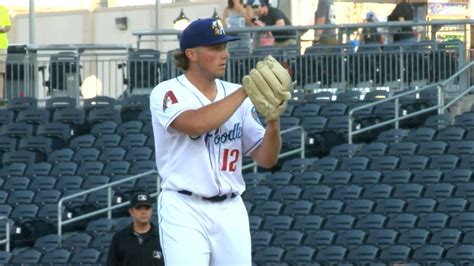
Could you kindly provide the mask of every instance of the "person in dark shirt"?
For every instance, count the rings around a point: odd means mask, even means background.
[[[152,206],[151,199],[148,193],[140,191],[133,194],[130,202],[129,213],[133,220],[132,224],[128,227],[121,230],[114,235],[109,250],[107,260],[107,266],[159,266],[164,265],[160,244],[158,232],[156,226],[150,222],[152,213]]]
[[[315,11],[314,22],[315,25],[335,25],[335,14],[334,5],[332,0],[319,0],[317,10]],[[313,44],[330,45],[334,45],[338,43],[337,40],[337,36],[335,28],[330,29],[321,29],[315,30],[315,36]]]
[[[254,23],[258,26],[291,26],[291,22],[285,14],[279,9],[275,8],[270,5],[268,0],[260,0],[260,6],[257,12],[258,18]],[[296,45],[296,30],[286,30],[284,31],[273,31],[271,32],[275,40],[275,46],[280,46]]]
[[[414,11],[412,5],[405,0],[397,0],[397,4],[395,8],[387,18],[388,21],[412,21],[414,17]],[[413,30],[411,26],[403,26],[398,33],[394,33],[393,38],[393,42],[399,42],[401,41],[406,42],[410,42],[415,41]]]

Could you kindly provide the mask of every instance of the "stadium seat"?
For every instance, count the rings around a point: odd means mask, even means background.
[[[302,187],[307,188],[311,186],[318,185],[320,182],[322,178],[322,174],[320,172],[314,171],[306,171],[302,173],[294,173],[294,178],[292,182],[293,185],[298,185]]]
[[[292,247],[296,247],[301,245],[305,236],[305,233],[301,231],[297,230],[291,230],[289,231],[277,233],[273,241],[272,240],[272,245],[277,246],[286,247],[284,248]]]
[[[372,142],[370,143],[361,145],[360,152],[359,150],[358,155],[365,156],[374,157],[386,155],[386,151],[388,150],[388,145],[384,143],[380,142]]]
[[[75,175],[76,172],[78,167],[78,164],[74,162],[70,162],[63,161],[56,163],[53,167],[50,174],[53,176],[58,176]]]
[[[253,187],[258,185],[259,184],[261,180],[265,179],[265,175],[262,173],[256,173],[250,172],[252,173],[247,173],[243,174],[243,178],[245,182],[247,188]]]
[[[132,163],[129,173],[131,175],[135,175],[144,173],[152,170],[156,170],[156,165],[155,161],[151,160],[148,160],[144,161],[137,161]]]
[[[87,248],[90,244],[92,240],[92,236],[87,233],[80,232],[76,232],[68,236],[65,236],[65,238],[62,243],[62,247],[71,250],[79,249],[83,248]]]
[[[370,162],[369,158],[364,156],[355,156],[357,157],[343,158],[341,160],[341,164],[339,168],[340,170],[355,171],[363,171],[367,169]]]
[[[445,228],[448,223],[449,217],[447,214],[434,212],[435,213],[424,214],[426,215],[421,216],[419,220],[418,219],[417,227],[421,228],[432,229],[430,230]]]
[[[44,204],[49,204],[58,203],[58,202],[61,197],[62,193],[60,190],[52,189],[43,189],[45,190],[40,190],[36,192],[33,200],[33,203],[41,205]]]
[[[302,194],[303,190],[298,186],[293,185],[290,185],[282,187],[276,189],[272,197],[273,200],[286,201],[294,201],[299,199]],[[268,177],[271,178],[271,177],[272,176]]]
[[[16,122],[23,122],[34,125],[36,129],[37,125],[43,124],[49,121],[49,112],[43,109],[38,109],[34,108],[36,109],[27,109],[19,111],[17,116],[16,118]]]
[[[295,159],[285,160],[283,163],[280,170],[282,171],[291,172],[303,172],[307,170],[312,164],[315,160],[311,158],[293,158]]]
[[[275,235],[271,232],[262,230],[258,230],[251,234],[251,238],[252,248],[255,250],[261,249],[270,245]]]
[[[413,182],[422,184],[429,183],[437,183],[441,181],[443,174],[442,170],[436,169],[423,169],[425,170],[415,171],[414,174]]]
[[[62,236],[55,234],[51,234],[37,238],[35,242],[33,247],[36,249],[46,251],[44,252],[49,253],[57,248],[59,248],[61,244],[62,240]]]
[[[390,199],[385,199],[377,200],[376,202],[376,206],[374,211],[378,213],[388,214],[393,213],[402,213],[404,210],[406,206],[406,201],[405,201],[400,198],[388,198]]]
[[[270,215],[279,215],[282,211],[284,206],[285,205],[280,202],[267,200],[259,203],[256,203],[256,205],[252,213],[250,214],[255,215],[263,216]]]
[[[59,264],[68,264],[71,257],[71,253],[72,254],[70,250],[63,248],[58,248],[53,250],[52,250],[45,253],[44,257],[41,259],[41,263],[46,264],[50,264],[54,265]]]
[[[471,181],[472,173],[473,173],[471,169],[454,169],[452,170],[448,170],[444,171],[444,176],[443,181],[447,183],[467,183]]]
[[[99,161],[105,162],[118,161],[122,161],[125,157],[127,153],[127,157],[131,153],[130,157],[134,157],[134,156],[138,151],[142,151],[143,152],[150,149],[147,147],[134,147],[130,150],[128,152],[122,147],[107,147],[102,150],[99,159]],[[142,158],[147,157],[146,161],[147,160],[151,157],[148,155],[149,156],[140,157],[138,158]],[[135,160],[129,159],[124,159],[127,160],[133,161]]]
[[[337,245],[343,245],[352,249],[362,245],[365,240],[366,236],[367,233],[363,230],[358,229],[344,230],[339,230],[338,228],[338,233],[334,243]]]
[[[414,250],[414,252],[412,258],[417,261],[422,261],[426,263],[436,263],[440,261],[443,257],[444,252],[444,248],[440,246],[436,245],[425,245]]]
[[[399,157],[386,155],[387,156],[383,156],[371,157],[371,161],[370,169],[375,170],[383,171],[390,170],[394,170],[398,168],[398,166],[400,159],[398,158]]]
[[[311,117],[318,116],[321,108],[321,105],[320,105],[313,103],[306,103],[304,104],[295,106],[293,112],[293,116],[302,119],[300,118],[307,117]]]
[[[11,192],[17,190],[27,190],[31,182],[31,179],[27,177],[23,176],[18,176],[16,177],[7,179],[3,185],[3,190],[9,191]]]
[[[384,175],[382,182],[388,184],[405,184],[410,182],[413,174],[411,171],[407,170],[403,170],[397,169],[398,170],[388,171],[384,171],[383,175]]]
[[[433,232],[432,236],[430,240],[430,244],[439,245],[446,247],[451,247],[457,245],[458,245],[462,235],[462,231],[458,229],[452,228],[443,228],[438,231]],[[464,244],[469,239],[466,234],[463,239]]]
[[[284,259],[283,258],[285,251],[283,248],[279,247],[268,246],[256,251],[255,255],[253,256],[253,260],[258,263],[263,263],[280,262]]]
[[[338,230],[351,229],[355,223],[356,219],[354,216],[347,214],[336,214],[338,215],[331,216],[326,219],[326,222],[324,226],[325,229],[334,230]]]
[[[118,134],[122,136],[124,136],[130,134],[136,134],[141,133],[143,127],[143,123],[141,121],[135,120],[131,120],[133,121],[127,121],[122,123],[118,125],[116,132]]]
[[[15,114],[13,110],[3,109],[1,109],[0,112],[0,126],[3,126],[11,123],[14,122],[15,118]]]
[[[11,213],[13,209],[13,207],[8,204],[0,204],[0,216],[6,217],[10,217]],[[1,224],[4,225],[6,224]]]
[[[93,220],[87,223],[86,232],[90,234],[107,233],[109,233],[116,229],[117,222],[118,221],[105,218],[101,218],[99,219]]]
[[[422,228],[417,228],[415,229],[411,229],[404,231],[401,232],[398,240],[398,244],[406,245],[412,247],[418,247],[422,246],[426,244],[430,236],[430,232],[426,229]]]
[[[285,204],[284,209],[282,214],[289,215],[298,216],[309,215],[312,211],[312,209],[314,205],[311,201],[303,200],[295,200],[297,201],[288,202]]]
[[[382,142],[393,144],[391,143],[397,143],[402,141],[406,138],[408,134],[408,130],[402,129],[390,129],[380,133],[375,141]]]
[[[400,164],[399,169],[414,170],[422,170],[427,168],[429,161],[430,158],[426,156],[422,155],[413,155],[411,156],[403,156],[402,155]]]
[[[431,168],[435,168],[435,167],[442,170],[447,170],[454,169],[458,168],[458,165],[460,165],[461,160],[458,156],[451,154],[444,154],[442,155],[435,155],[431,156],[431,162],[429,167]]]
[[[35,204],[19,204],[14,207],[14,208],[11,214],[10,218],[21,223],[28,220],[32,220],[36,218],[39,210],[39,207]]]
[[[331,157],[325,157],[315,161],[309,168],[308,170],[313,171],[311,170],[322,172],[331,172],[336,170],[339,163],[339,161],[337,158]]]
[[[121,120],[124,122],[135,120],[137,120],[139,115],[142,111],[147,110],[149,107],[149,99],[146,95],[142,95],[137,94],[133,95],[130,95],[122,100],[120,109],[121,111]]]
[[[92,162],[97,162],[98,159],[101,151],[96,148],[81,148],[76,151],[72,160],[75,162],[79,163]]]
[[[463,212],[467,209],[468,203],[467,199],[461,198],[446,198],[448,199],[441,200],[438,205],[436,209],[437,212],[447,213],[450,214],[454,214]]]
[[[284,261],[292,265],[294,264],[303,263],[310,263],[316,253],[316,251],[313,247],[305,246],[297,246],[299,247],[295,247],[286,249],[286,252],[284,257]]]
[[[263,225],[263,229],[277,232],[286,231],[290,230],[294,222],[294,218],[290,216],[284,215],[278,215],[276,216],[267,216],[265,217],[265,221]]]
[[[448,146],[447,142],[443,141],[422,141],[424,142],[420,142],[420,146],[417,154],[429,156],[434,155],[440,155],[444,154],[447,150]]]
[[[75,98],[66,96],[55,96],[57,97],[53,97],[46,99],[45,105],[45,109],[50,112],[51,116],[51,118],[55,111],[63,109],[72,108],[76,108],[77,101]]]
[[[395,185],[395,191],[393,195],[395,197],[400,198],[404,198],[408,199],[413,198],[417,198],[421,197],[424,189],[424,186],[420,184],[414,183],[409,183],[407,184],[403,184]]]
[[[318,252],[316,256],[316,261],[324,263],[330,263],[339,262],[346,258],[345,257],[348,249],[342,246],[334,245],[330,246],[320,249]]]
[[[43,254],[39,251],[35,249],[26,249],[21,251],[14,256],[11,261],[12,263],[21,264],[38,264],[40,261],[41,257]]]
[[[261,229],[264,221],[262,217],[254,215],[249,215],[249,219],[250,229],[251,232],[256,232],[256,231]]]
[[[108,248],[112,240],[113,236],[113,234],[109,233],[102,233],[104,234],[99,234],[94,236],[91,244],[90,245],[91,248],[100,249],[98,250]]]
[[[319,132],[323,131],[328,123],[328,118],[321,116],[306,116],[301,118],[301,124],[300,124],[304,129],[307,132],[313,133],[315,132]]]
[[[5,165],[0,171],[0,176],[9,178],[17,176],[23,176],[25,173],[27,166],[27,164],[25,163],[10,163],[12,164]]]
[[[390,197],[393,191],[393,186],[392,186],[388,184],[375,184],[373,185],[366,185],[362,196],[363,198],[372,199],[385,199]]]
[[[307,200],[328,200],[332,192],[332,190],[329,186],[325,185],[317,185],[309,187],[305,189],[301,198]]]
[[[363,188],[360,186],[355,184],[351,185],[347,184],[348,185],[343,185],[339,186],[334,189],[333,199],[340,199],[344,200],[351,199],[358,199],[362,193]]]
[[[279,172],[275,172],[272,174],[266,175],[265,178],[260,181],[260,184],[269,186],[275,189],[277,188],[286,186],[290,184],[293,177],[292,173],[277,171]]]
[[[327,200],[316,203],[314,208],[313,213],[318,214],[325,215],[336,214],[340,214],[342,210],[344,205],[344,201],[333,199],[335,200]]]
[[[372,212],[374,208],[375,204],[374,201],[367,199],[354,199],[356,200],[346,201],[346,205],[344,209],[344,213],[353,214],[367,214]]]
[[[17,190],[15,191],[11,191],[7,201],[7,203],[13,206],[15,205],[22,204],[27,204],[32,203],[33,199],[35,196],[35,192],[30,190]]]
[[[31,190],[38,191],[54,189],[54,188],[56,184],[57,180],[55,177],[49,176],[36,176],[31,182],[29,186],[30,191]]]
[[[411,250],[409,246],[403,245],[393,245],[382,249],[380,254],[379,256],[379,260],[388,263],[400,261],[407,261],[410,255]]]
[[[108,176],[98,175],[92,174],[88,176],[86,175],[85,179],[82,185],[82,189],[89,189],[97,187],[109,183],[110,179]]]
[[[451,221],[450,219],[449,227],[454,228],[460,228],[466,231],[468,230],[472,230],[474,227],[474,213],[472,212],[465,212],[455,215],[451,216]]]
[[[98,136],[94,144],[94,147],[101,149],[103,149],[107,147],[118,147],[122,138],[120,135],[116,134],[108,134],[106,135],[102,135]]]
[[[395,230],[391,229],[382,229],[378,230],[372,230],[368,232],[368,234],[367,238],[365,242],[366,244],[375,245],[383,248],[394,244],[399,235],[399,232]]]
[[[424,196],[426,197],[430,197],[439,199],[451,197],[454,193],[455,187],[453,184],[447,183],[438,183],[434,184],[427,184],[425,185],[426,191],[425,189]]]
[[[346,104],[341,102],[330,102],[324,105],[323,105],[319,113],[319,115],[323,116],[328,117],[342,116],[347,114],[347,110],[348,108]]]
[[[474,259],[474,245],[470,244],[461,244],[463,245],[456,246],[449,249],[446,254],[446,259],[453,261],[457,262],[455,263],[463,264],[472,262]]]
[[[474,140],[462,140],[460,141],[453,141],[449,143],[449,148],[447,152],[450,154],[457,155],[474,155]]]
[[[341,144],[336,146],[331,149],[329,156],[339,158],[348,158],[353,157],[357,153],[359,149],[359,145],[357,144],[352,144],[344,143],[346,144]]]
[[[70,140],[68,146],[74,150],[78,150],[82,148],[89,148],[94,147],[94,144],[96,140],[96,137],[90,134],[86,134],[84,135],[80,135],[76,136],[71,139]]]
[[[74,252],[74,253],[70,261],[71,263],[76,264],[80,263],[81,264],[93,264],[98,262],[100,257],[100,251],[97,250],[92,248],[88,248],[86,249],[80,249]]]
[[[461,141],[464,137],[466,132],[465,128],[457,127],[452,126],[454,127],[449,127],[444,129],[440,129],[436,137],[436,140],[440,140],[449,142],[456,141]]]
[[[131,165],[130,162],[126,161],[110,161],[112,162],[105,163],[105,166],[103,170],[103,174],[110,177],[119,176],[127,176]]]
[[[410,156],[415,154],[418,148],[418,144],[414,142],[408,141],[404,141],[402,142],[391,144],[387,154],[387,155],[402,156]]]
[[[313,231],[309,231],[304,241],[304,244],[307,245],[315,247],[321,247],[328,246],[332,244],[333,244],[333,240],[335,239],[335,234],[333,231],[329,230],[317,230]]]
[[[357,171],[353,172],[353,174],[352,183],[359,184],[375,184],[379,183],[382,177],[382,173],[380,171],[374,170],[367,170],[363,171]]]
[[[292,229],[297,230],[301,230],[307,232],[318,230],[320,229],[322,225],[324,220],[322,216],[315,214],[311,214],[313,215],[309,215],[297,217],[296,216],[294,224],[292,228]]]
[[[21,150],[15,150],[13,151],[4,153],[3,155],[2,162],[3,166],[4,166],[15,163],[21,163],[32,164],[38,162],[38,157],[36,153],[31,151]]]
[[[53,115],[53,119],[52,122],[61,122],[67,124],[69,124],[73,130],[73,132],[75,135],[78,131],[79,127],[80,127],[84,124],[85,120],[85,112],[81,110],[79,110],[75,108],[66,108],[64,109],[56,110]]]
[[[430,127],[436,129],[440,129],[445,128],[451,126],[452,123],[451,118],[451,114],[447,113],[443,114],[441,114],[433,115],[428,117],[423,124],[423,126],[428,127]]]
[[[433,212],[437,203],[437,201],[432,198],[419,198],[408,201],[408,205],[406,211],[412,213],[429,213]]]
[[[90,129],[90,133],[95,136],[97,136],[107,134],[115,134],[118,126],[118,124],[116,121],[110,120],[109,121],[105,121],[93,124]]]
[[[146,145],[147,137],[145,134],[141,133],[129,133],[131,134],[124,135],[121,140],[119,144],[119,146],[123,147],[127,149],[128,149],[132,147],[142,147]]]
[[[379,250],[379,248],[375,246],[371,245],[361,245],[349,250],[349,252],[347,256],[347,260],[352,261],[356,263],[371,262],[373,262],[378,254]]]
[[[386,215],[381,214],[366,214],[368,215],[358,216],[358,220],[356,221],[355,228],[360,229],[368,230],[369,229],[380,229],[384,228],[386,221],[388,220]]]
[[[95,108],[90,110],[85,109],[86,108],[84,105],[84,110],[86,111],[86,125],[87,123],[88,127],[92,127],[94,124],[101,123],[107,121],[113,121],[117,123],[121,123],[120,113],[118,110],[112,109],[104,109],[100,108],[100,109]]]
[[[337,171],[326,172],[323,179],[322,183],[324,184],[333,185],[337,185],[348,184],[350,181],[352,176],[351,172],[347,171],[339,170],[335,170]]]
[[[49,175],[52,167],[51,163],[47,162],[41,162],[37,163],[28,165],[27,169],[26,170],[25,175],[30,177],[47,176]]]
[[[386,225],[386,228],[391,229],[407,229],[414,228],[418,218],[418,216],[414,214],[408,213],[398,213],[400,214],[395,214],[389,218],[389,220]]]
[[[38,107],[38,99],[33,97],[14,97],[7,102],[7,109],[10,110],[14,111],[17,113],[20,111],[30,109],[37,109]]]
[[[76,190],[81,188],[82,186],[83,181],[84,181],[82,177],[78,176],[72,176],[74,175],[70,176],[61,176],[58,180],[55,188],[59,190]]]

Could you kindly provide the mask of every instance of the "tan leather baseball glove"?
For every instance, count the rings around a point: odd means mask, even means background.
[[[248,75],[244,76],[242,81],[244,89],[259,113],[264,117],[266,121],[270,121],[278,119],[281,113],[285,110],[287,102],[291,97],[292,80],[289,74],[285,68],[283,68],[281,64],[270,55],[263,60],[258,62],[255,68],[250,71]]]

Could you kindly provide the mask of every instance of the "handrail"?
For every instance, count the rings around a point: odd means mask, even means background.
[[[353,135],[359,134],[364,132],[390,124],[395,123],[396,128],[398,128],[398,122],[418,115],[430,112],[437,109],[439,114],[443,113],[444,110],[456,102],[473,89],[474,85],[466,90],[447,104],[444,104],[444,87],[449,83],[472,67],[474,64],[474,60],[462,68],[445,81],[437,83],[398,94],[394,96],[356,107],[350,110],[348,116],[348,143],[353,143]],[[387,102],[395,100],[395,118],[383,121],[383,122],[353,131],[352,129],[354,120],[353,116],[354,112]],[[420,92],[426,90],[434,88],[435,87],[437,88],[438,96],[438,104],[403,116],[399,117],[399,98]]]
[[[295,154],[300,153],[301,158],[305,158],[305,132],[302,126],[295,126],[281,131],[281,135],[294,131],[299,130],[301,130],[301,147],[282,153],[278,154],[278,158],[282,158]],[[252,162],[252,163],[247,164],[242,167],[242,171],[253,167],[253,170],[255,174],[257,171],[257,166],[258,166],[256,162]]]
[[[156,196],[160,189],[160,184],[157,170],[151,170],[146,172],[132,176],[109,183],[102,185],[86,190],[66,196],[60,199],[58,203],[58,235],[62,235],[62,226],[94,216],[103,213],[107,212],[107,216],[109,219],[112,218],[112,210],[125,206],[129,203],[129,201],[118,204],[112,205],[112,186],[113,186],[146,176],[152,174],[157,174],[157,192],[150,195],[152,196]],[[107,200],[107,207],[100,209],[90,213],[81,215],[67,220],[62,222],[62,208],[64,201],[84,195],[100,190],[105,189],[106,187],[108,191]]]
[[[0,220],[6,220],[5,229],[5,233],[6,237],[5,238],[0,240],[0,244],[5,244],[5,251],[10,252],[10,222],[9,218],[4,216],[0,216]]]

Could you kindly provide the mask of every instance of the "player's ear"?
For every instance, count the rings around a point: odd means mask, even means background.
[[[186,49],[184,53],[185,53],[186,57],[191,61],[195,61],[197,57],[196,50],[195,48],[188,48],[190,49]]]

